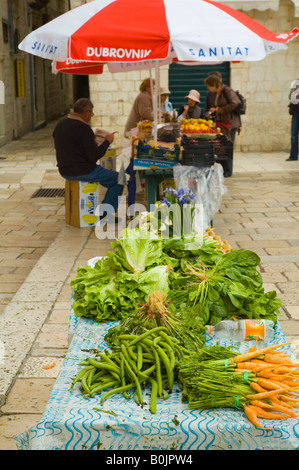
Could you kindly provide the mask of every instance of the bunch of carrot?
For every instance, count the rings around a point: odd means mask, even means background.
[[[299,404],[297,400],[299,387],[299,363],[294,362],[287,353],[274,350],[291,343],[284,343],[242,354],[235,353],[232,357],[204,360],[196,358],[196,354],[190,355],[179,363],[179,382],[183,392],[183,396],[190,409],[200,409],[218,407],[236,407],[243,410],[251,423],[258,427],[263,428],[258,418],[271,419],[284,419],[298,417],[294,410]]]

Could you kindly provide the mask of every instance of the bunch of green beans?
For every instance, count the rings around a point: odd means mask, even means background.
[[[136,403],[141,406],[145,404],[142,391],[142,387],[147,383],[151,383],[150,411],[155,415],[158,396],[165,400],[168,396],[168,392],[172,392],[174,382],[176,374],[176,364],[184,355],[192,353],[180,345],[179,340],[169,335],[165,327],[156,327],[140,335],[128,334],[119,335],[120,346],[114,347],[111,352],[97,353],[95,357],[89,357],[79,365],[84,366],[73,381],[71,390],[77,382],[81,382],[81,391],[84,396],[90,397],[108,390],[100,397],[101,404],[113,394],[122,393],[126,399],[130,399],[129,390],[134,389],[134,398]]]

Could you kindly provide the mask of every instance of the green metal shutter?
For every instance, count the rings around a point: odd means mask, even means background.
[[[219,71],[222,75],[223,81],[226,85],[230,85],[230,62],[225,62],[218,65],[201,65],[197,66],[193,65],[171,64],[169,68],[169,88],[171,92],[170,98],[169,98],[175,109],[178,110],[180,106],[186,104],[185,96],[187,95],[191,89],[195,89],[200,92],[201,107],[205,111],[205,100],[207,89],[204,83],[204,79],[213,71]]]

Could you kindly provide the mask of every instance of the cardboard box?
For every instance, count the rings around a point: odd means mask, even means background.
[[[101,166],[107,169],[110,169],[116,171],[116,148],[110,145],[107,150],[104,156],[101,158],[100,163]]]
[[[77,227],[90,227],[96,225],[98,218],[95,214],[96,208],[99,203],[99,183],[91,183],[74,180],[66,180],[65,185],[65,219],[67,224]]]

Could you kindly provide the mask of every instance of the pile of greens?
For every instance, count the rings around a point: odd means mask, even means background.
[[[166,239],[151,235],[145,227],[132,229],[127,228],[123,231],[120,238],[110,243],[113,251],[107,253],[106,257],[98,260],[94,267],[86,266],[78,268],[76,277],[71,282],[74,295],[73,309],[77,316],[89,317],[99,322],[120,320],[135,313],[138,304],[145,304],[150,294],[156,291],[164,292],[173,304],[176,312],[182,312],[191,318],[196,318],[204,325],[217,323],[222,320],[234,318],[270,319],[275,323],[282,303],[277,297],[275,291],[264,292],[262,277],[257,269],[261,259],[251,250],[221,250],[221,243],[205,233],[193,233],[186,236]]]
[[[260,262],[259,256],[250,250],[241,249],[232,250],[228,253],[215,257],[206,257],[196,256],[181,259],[180,270],[176,270],[171,279],[170,297],[173,301],[176,308],[186,308],[201,318],[204,324],[214,325],[220,321],[232,318],[269,319],[276,323],[281,305],[281,300],[277,298],[276,291],[265,292],[262,277],[257,268]]]

